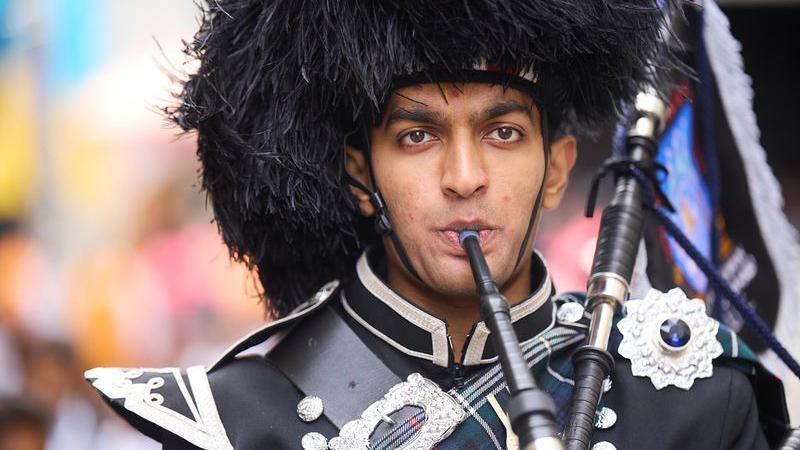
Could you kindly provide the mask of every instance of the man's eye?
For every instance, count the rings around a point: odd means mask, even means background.
[[[500,141],[505,142],[515,142],[521,139],[521,133],[512,127],[505,126],[494,129],[487,137],[491,139]]]
[[[429,133],[425,131],[419,130],[415,130],[403,135],[400,142],[404,145],[417,145],[425,143],[433,139],[433,136]]]

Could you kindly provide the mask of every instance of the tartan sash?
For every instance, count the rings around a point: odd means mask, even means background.
[[[461,387],[450,389],[447,393],[459,402],[467,413],[466,417],[447,438],[437,444],[436,449],[442,450],[505,449],[506,431],[501,420],[488,402],[487,396],[493,394],[501,405],[505,405],[509,397],[499,361],[470,377]],[[572,371],[568,350],[584,340],[585,334],[584,330],[561,326],[556,326],[522,345],[523,353],[541,388],[550,393],[556,404],[559,425],[563,426],[566,420],[567,408],[574,383],[571,379]],[[397,448],[408,442],[424,424],[425,418],[423,411],[419,411],[394,427],[385,434],[371,447],[375,450],[388,450]]]

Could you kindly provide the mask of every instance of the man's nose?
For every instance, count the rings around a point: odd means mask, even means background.
[[[441,186],[445,196],[467,198],[485,190],[488,186],[489,180],[482,154],[480,143],[462,134],[451,141],[443,155],[443,171],[441,181]]]

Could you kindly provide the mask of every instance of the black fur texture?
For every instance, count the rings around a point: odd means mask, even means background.
[[[377,117],[397,75],[461,70],[483,61],[509,62],[517,71],[535,69],[550,111],[562,115],[571,126],[591,128],[616,119],[638,90],[674,67],[673,58],[657,43],[664,16],[652,0],[415,0],[208,0],[202,11],[201,28],[186,50],[200,62],[198,71],[188,77],[179,96],[180,104],[167,112],[185,130],[198,132],[198,155],[202,163],[202,185],[210,197],[218,227],[233,256],[257,271],[271,314],[281,316],[306,299],[327,280],[346,275],[365,243],[376,239],[358,216],[344,180],[344,143],[353,123],[368,114]]]

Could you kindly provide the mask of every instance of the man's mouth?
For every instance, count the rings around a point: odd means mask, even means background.
[[[448,243],[450,247],[463,251],[460,242],[459,235],[464,230],[472,230],[478,232],[483,248],[490,242],[498,227],[480,220],[472,220],[470,221],[455,221],[445,226],[438,229],[439,232],[443,239]]]

